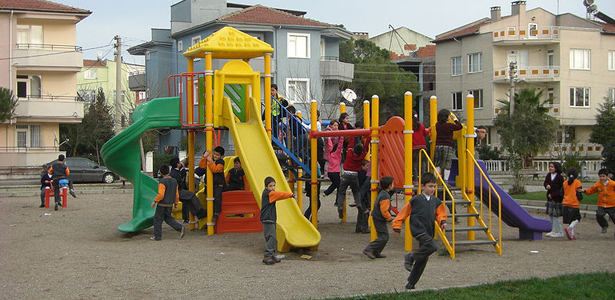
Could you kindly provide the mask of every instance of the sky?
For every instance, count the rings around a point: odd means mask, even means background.
[[[371,37],[387,32],[390,25],[396,28],[404,26],[432,38],[439,34],[482,18],[490,16],[490,6],[501,6],[502,16],[510,15],[512,0],[431,0],[427,1],[407,0],[318,0],[300,1],[278,0],[226,0],[228,2],[252,5],[259,4],[270,7],[306,11],[305,17],[330,24],[342,24],[351,32],[368,32]],[[180,0],[110,0],[104,1],[62,0],[51,0],[55,2],[92,11],[91,15],[77,24],[77,44],[84,48],[84,59],[94,59],[98,56],[113,60],[113,36],[118,35],[122,38],[124,62],[143,64],[143,57],[130,55],[126,52],[127,48],[151,40],[151,28],[170,28],[170,6]],[[527,0],[527,10],[540,7],[554,13],[571,13],[585,18],[585,7],[582,0]],[[615,0],[595,0],[598,10],[615,19]]]

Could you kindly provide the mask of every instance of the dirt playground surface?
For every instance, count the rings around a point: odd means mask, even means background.
[[[339,223],[334,209],[332,196],[325,198],[319,215],[322,240],[319,250],[311,253],[312,259],[303,259],[298,252],[285,253],[286,257],[280,264],[269,266],[261,264],[264,241],[262,233],[207,235],[205,231],[189,231],[183,239],[167,225],[163,225],[163,241],[151,241],[152,227],[135,234],[120,233],[115,227],[131,218],[132,194],[124,194],[82,194],[76,199],[69,198],[69,207],[56,212],[51,209],[38,208],[39,197],[20,197],[0,199],[0,250],[0,279],[1,299],[314,299],[391,292],[404,292],[408,273],[403,267],[403,239],[392,238],[383,252],[388,258],[370,260],[360,252],[369,241],[369,235],[354,233],[356,210],[350,209],[350,223]],[[595,219],[583,219],[578,227],[579,240],[575,241],[549,238],[539,241],[519,241],[517,229],[503,226],[503,255],[497,255],[492,246],[459,247],[456,260],[445,256],[432,255],[423,276],[417,285],[418,290],[474,285],[506,280],[536,277],[546,278],[564,274],[615,270],[615,262],[612,258],[615,239],[612,223],[607,234],[601,234]]]

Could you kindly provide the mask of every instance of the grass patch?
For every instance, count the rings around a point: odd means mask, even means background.
[[[556,300],[571,299],[612,299],[615,294],[615,273],[591,273],[589,274],[574,274],[545,279],[536,278],[516,281],[504,281],[496,283],[464,288],[455,288],[433,291],[424,291],[408,293],[404,292],[361,296],[348,298],[335,298],[338,299],[373,299],[377,300],[406,299],[421,300],[444,299],[465,299],[469,300],[486,299],[552,299]]]
[[[537,192],[527,192],[524,194],[516,194],[510,196],[515,199],[529,200],[542,201],[546,201],[546,191],[539,191]],[[583,196],[583,201],[582,199],[581,204],[590,204],[595,205],[597,204],[598,194],[586,195],[585,193]]]

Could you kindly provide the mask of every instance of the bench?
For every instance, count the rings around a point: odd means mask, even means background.
[[[532,168],[528,168],[530,169],[524,169],[520,170],[520,174],[523,175],[528,176],[532,176],[532,180],[539,180],[539,172]]]

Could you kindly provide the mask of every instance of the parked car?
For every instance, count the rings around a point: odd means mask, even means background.
[[[69,157],[64,160],[70,171],[68,177],[73,183],[82,182],[95,182],[112,183],[120,177],[105,167],[99,165],[87,158],[75,157]],[[50,166],[58,160],[55,160],[47,164]]]

